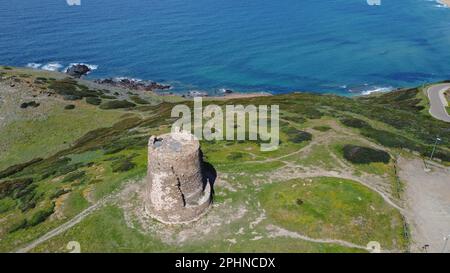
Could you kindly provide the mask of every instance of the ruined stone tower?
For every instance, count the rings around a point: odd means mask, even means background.
[[[148,146],[148,170],[147,183],[145,197],[145,207],[147,212],[154,218],[164,223],[170,224],[185,223],[196,220],[206,211],[211,202],[211,187],[202,173],[202,158],[199,141],[192,135],[188,133],[169,133],[158,137],[152,136],[149,141]]]

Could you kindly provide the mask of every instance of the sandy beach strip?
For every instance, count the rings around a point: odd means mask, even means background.
[[[448,7],[450,7],[450,0],[438,0],[438,2]]]

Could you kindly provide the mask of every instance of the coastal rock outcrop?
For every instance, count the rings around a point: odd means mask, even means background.
[[[75,78],[79,78],[78,79],[87,74],[92,71],[91,70],[88,65],[82,64],[75,64],[67,68],[66,73]]]
[[[76,78],[80,78],[85,75],[89,73],[91,70],[87,65],[81,64],[76,64],[71,66],[66,70],[66,74]]]

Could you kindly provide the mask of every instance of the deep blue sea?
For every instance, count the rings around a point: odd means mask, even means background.
[[[43,69],[63,69],[72,63],[85,63],[98,67],[87,77],[91,78],[114,77],[129,77],[171,83],[175,91],[202,90],[214,93],[223,87],[243,92],[262,91],[278,92],[305,91],[356,94],[377,89],[419,85],[428,82],[450,79],[450,10],[430,0],[381,0],[382,6],[369,6],[365,0],[81,0],[81,6],[69,6],[65,0],[0,0],[0,64],[19,66],[34,66]]]

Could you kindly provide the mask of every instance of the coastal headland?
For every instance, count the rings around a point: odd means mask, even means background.
[[[260,140],[213,141],[201,140],[200,144],[204,163],[215,174],[213,204],[199,220],[185,225],[168,225],[147,217],[139,197],[146,185],[149,136],[160,136],[169,132],[174,121],[170,114],[173,107],[180,104],[193,107],[192,97],[172,95],[160,95],[155,91],[138,90],[71,77],[64,73],[0,66],[0,227],[0,252],[67,252],[71,243],[77,242],[83,252],[368,252],[368,242],[378,241],[382,252],[440,252],[445,247],[442,240],[449,225],[448,208],[448,179],[450,172],[450,154],[449,123],[436,119],[429,113],[430,106],[426,91],[432,83],[417,88],[404,88],[388,92],[353,97],[298,92],[271,96],[207,98],[204,103],[224,108],[228,105],[280,105],[280,144],[278,150],[266,152],[260,150]],[[435,144],[436,136],[441,140]]]

